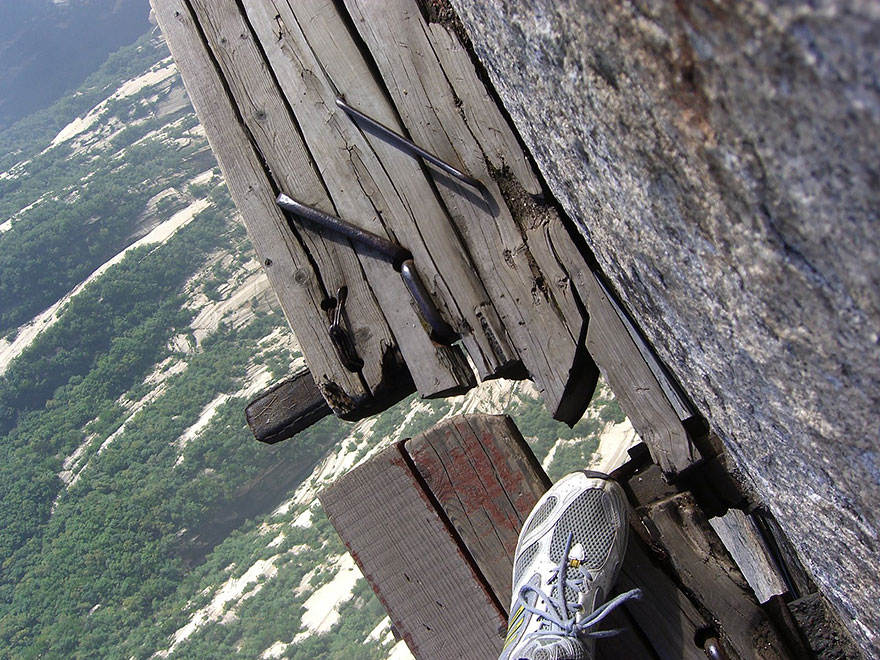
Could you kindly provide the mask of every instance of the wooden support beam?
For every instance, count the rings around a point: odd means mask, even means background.
[[[318,496],[330,520],[389,614],[394,625],[417,658],[435,660],[485,658],[497,657],[501,649],[503,632],[506,627],[506,614],[462,546],[442,513],[405,456],[401,441],[340,478]]]
[[[276,384],[261,394],[247,405],[245,413],[248,424],[257,440],[269,444],[274,444],[291,437],[332,413],[308,370],[303,370],[290,378]]]
[[[463,415],[445,420],[429,430],[406,442],[405,448],[423,479],[456,530],[464,545],[505,609],[510,602],[514,552],[522,523],[551,483],[510,417],[489,415]]]
[[[682,493],[639,511],[641,516],[650,533],[653,541],[665,550],[672,566],[682,584],[718,623],[724,642],[730,645],[742,660],[757,660],[790,659],[795,657],[775,630],[770,620],[755,599],[747,583],[690,494]]]

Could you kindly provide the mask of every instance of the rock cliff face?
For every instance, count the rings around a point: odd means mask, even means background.
[[[880,48],[880,5],[869,0],[705,2],[637,0],[509,0],[505,2],[452,0],[478,55],[552,190],[582,232],[622,299],[788,532],[802,558],[868,656],[880,659],[880,582],[880,455],[880,345],[880,232],[877,227],[880,204]]]

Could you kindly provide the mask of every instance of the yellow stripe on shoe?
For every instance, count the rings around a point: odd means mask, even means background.
[[[525,619],[524,612],[524,607],[522,604],[514,615],[510,622],[508,632],[503,649],[506,649],[515,638],[518,631]]]

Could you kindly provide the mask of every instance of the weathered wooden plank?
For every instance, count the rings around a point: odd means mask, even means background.
[[[233,99],[229,96],[223,79],[185,0],[151,0],[157,19],[185,82],[191,99],[208,136],[209,141],[223,171],[234,200],[245,220],[252,243],[288,320],[293,325],[310,367],[320,386],[331,382],[349,400],[348,411],[355,411],[365,395],[358,376],[345,370],[327,339],[327,321],[320,307],[327,298],[327,287],[332,282],[324,282],[274,202],[273,183],[260,154],[254,146]],[[374,394],[381,389],[381,379],[373,378]],[[372,302],[373,315],[379,311],[377,305]],[[302,171],[307,172],[311,169],[307,163]]]
[[[386,348],[397,343],[412,371],[418,387],[426,395],[458,393],[473,385],[474,381],[464,358],[457,349],[435,345],[422,329],[414,306],[400,303],[409,299],[405,285],[389,265],[370,255],[360,258],[347,242],[309,227],[299,227],[300,236],[308,237],[310,253],[332,293],[344,286],[348,289],[347,320],[359,354],[365,363],[362,373],[367,394],[383,380]],[[300,137],[304,126],[294,120],[246,20],[235,5],[193,0],[191,4],[203,32],[262,157],[285,192],[327,212],[336,211],[325,190],[328,185],[338,186],[338,181],[328,181],[327,171],[314,172],[313,156]]]
[[[634,506],[641,507],[649,505],[672,496],[680,492],[676,486],[667,482],[662,476],[662,472],[659,467],[652,463],[628,477],[624,484],[627,494]]]
[[[428,660],[487,658],[498,657],[502,643],[499,632],[506,627],[505,614],[435,508],[404,456],[402,443],[397,443],[342,477],[318,495],[327,515],[391,617],[393,623],[417,658]]]
[[[319,166],[338,211],[380,235],[387,232],[413,253],[418,270],[454,327],[459,331],[481,377],[497,376],[516,357],[485,289],[456,236],[446,212],[418,162],[381,138],[361,132],[351,119],[337,109],[334,100],[342,92],[351,102],[395,125],[397,117],[334,4],[310,0],[294,3],[250,0],[243,5],[289,104],[298,118],[304,139]],[[410,362],[414,373],[420,368]]]
[[[774,596],[786,593],[787,589],[783,579],[780,575],[753,521],[740,509],[731,509],[723,516],[710,519],[709,523],[724,545],[750,585],[759,603],[765,603]]]
[[[803,566],[793,545],[770,511],[761,506],[751,512],[751,516],[761,533],[781,569],[792,598],[796,599],[817,591],[818,587]]]
[[[657,656],[646,637],[639,627],[634,618],[623,608],[618,608],[605,619],[601,627],[604,630],[621,630],[619,634],[610,637],[598,639],[596,647],[597,655],[597,660],[654,660]],[[609,598],[616,596],[621,591],[615,590]]]
[[[640,600],[627,602],[624,606],[628,612],[650,642],[652,649],[661,660],[705,660],[706,656],[694,643],[697,632],[709,627],[706,621],[687,597],[650,557],[649,551],[637,533],[631,533],[626,555],[616,589],[619,593],[637,587],[642,590],[643,596]]]
[[[543,190],[513,130],[476,72],[473,60],[456,35],[445,26],[438,23],[427,23],[428,41],[460,103],[460,111],[487,161],[497,171],[508,169],[512,177],[531,195],[539,195]],[[413,3],[400,3],[401,8],[413,7]]]
[[[502,604],[507,607],[511,599],[511,580],[515,548],[522,523],[551,483],[515,425],[507,416],[485,415],[464,415],[445,420],[405,443],[405,448],[429,489],[455,528],[467,550]]]
[[[529,228],[524,234],[530,251],[542,279],[541,286],[552,292],[554,299],[567,326],[577,339],[574,356],[557,418],[570,420],[582,417],[595,391],[600,371],[586,348],[586,335],[589,315],[582,301],[582,294],[578,292],[558,256],[557,249],[563,250],[570,258],[577,258],[579,263],[571,267],[586,268],[586,263],[572,242],[556,209],[543,199],[532,195],[508,172],[495,173],[496,181],[515,219],[520,226]],[[553,242],[567,241],[568,245],[558,248]],[[550,227],[555,227],[556,231],[551,234]]]
[[[445,50],[444,61],[452,60],[454,52],[463,50],[451,34],[438,41],[442,25],[429,30],[414,0],[396,0],[380,3],[357,0],[344,0],[353,22],[370,51],[406,128],[418,144],[453,164],[458,164],[487,186],[481,195],[433,171],[439,191],[463,239],[529,374],[538,386],[555,417],[574,423],[580,416],[586,403],[570,404],[572,392],[583,398],[584,388],[569,388],[569,380],[582,375],[573,369],[582,319],[570,328],[531,251],[547,250],[541,228],[516,222],[490,172],[486,154],[470,124],[479,122],[482,128],[475,132],[493,143],[490,153],[509,152],[516,142],[499,112],[490,131],[484,102],[487,95],[472,66],[464,67],[464,53],[457,54],[453,73],[444,70],[436,52]],[[535,189],[533,178],[520,185]],[[493,139],[494,130],[505,138]],[[508,155],[511,164],[518,159]]]
[[[743,660],[754,659],[770,660],[794,657],[775,631],[770,621],[753,596],[745,580],[727,553],[690,494],[683,493],[639,511],[655,542],[666,550],[670,562],[683,586],[689,590],[718,623],[724,638]]]
[[[262,393],[247,405],[245,413],[248,424],[257,440],[269,444],[273,444],[289,438],[332,413],[308,370],[303,370],[290,378],[277,383]]]
[[[620,318],[624,326],[660,385],[661,389],[682,422],[686,421],[698,416],[692,405],[687,401],[678,385],[672,381],[665,368],[659,361],[656,355],[622,307],[602,281],[598,280],[606,296]]]
[[[586,341],[590,353],[640,437],[647,445],[655,462],[662,468],[667,478],[673,479],[681,472],[696,464],[700,459],[699,452],[690,439],[675,409],[671,404],[629,333],[597,276],[585,263],[569,237],[561,235],[565,228],[549,225],[550,239],[559,258],[583,299],[589,318]]]

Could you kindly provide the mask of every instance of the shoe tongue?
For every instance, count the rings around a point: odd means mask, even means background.
[[[519,657],[523,660],[591,660],[583,644],[578,640],[573,638],[554,635],[536,636]]]

